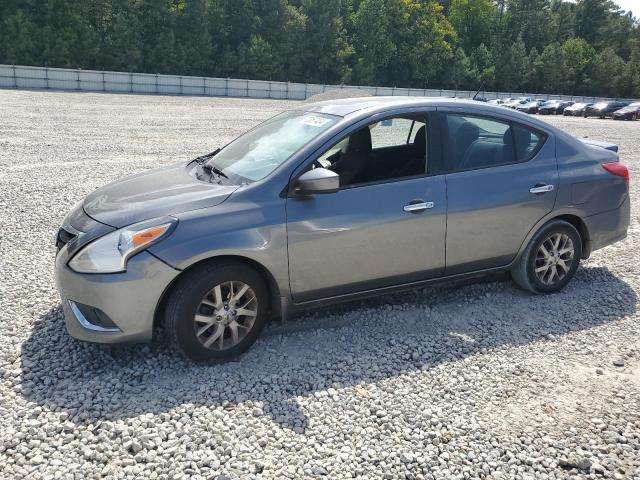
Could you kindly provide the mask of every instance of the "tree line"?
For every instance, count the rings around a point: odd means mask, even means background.
[[[484,81],[486,90],[539,92],[640,98],[640,24],[628,13],[622,12],[610,0],[488,0],[4,0],[0,15],[0,63],[75,68],[276,80],[315,83],[373,85],[426,88],[475,89]]]

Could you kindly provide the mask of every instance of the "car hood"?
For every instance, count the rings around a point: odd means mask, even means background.
[[[180,213],[191,210],[215,206],[226,200],[238,187],[237,185],[220,185],[198,180],[192,172],[195,167],[182,164],[155,169],[121,179],[98,189],[86,197],[82,207],[87,215],[102,223],[118,228],[156,217]]]

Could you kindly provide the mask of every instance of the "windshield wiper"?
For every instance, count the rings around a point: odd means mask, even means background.
[[[227,179],[229,179],[228,175],[225,174],[222,170],[217,167],[213,165],[207,164],[200,164],[203,170],[209,174],[213,173],[219,176],[221,176]]]
[[[210,175],[213,174],[229,179],[228,175],[227,175],[219,168],[213,165],[207,164],[205,162],[210,159],[222,150],[219,148],[214,151],[204,155],[197,157],[193,160],[199,165],[201,166],[204,171]]]
[[[192,161],[196,161],[196,162],[201,165],[205,162],[204,161],[209,159],[216,155],[216,154],[220,152],[220,148],[217,149],[207,154],[194,158]]]

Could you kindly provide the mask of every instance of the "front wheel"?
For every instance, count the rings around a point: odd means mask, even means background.
[[[565,287],[574,275],[578,267],[582,253],[582,241],[579,233],[573,225],[561,220],[555,220],[544,226],[531,240],[520,258],[512,269],[511,274],[515,282],[523,289],[539,294],[556,292]]]
[[[168,297],[165,312],[165,329],[173,345],[192,360],[198,362],[230,360],[238,356],[246,350],[255,342],[266,323],[268,315],[269,293],[264,279],[255,270],[240,262],[220,261],[197,266],[180,279]]]

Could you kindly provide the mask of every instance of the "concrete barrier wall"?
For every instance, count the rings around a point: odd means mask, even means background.
[[[134,73],[67,69],[10,65],[0,65],[0,88],[73,90],[78,91],[151,94],[244,97],[248,98],[302,100],[317,94],[336,89],[353,89],[364,90],[375,96],[386,95],[396,96],[401,95],[420,96],[463,97],[468,98],[474,95],[474,91],[431,89],[309,84],[255,80]],[[512,92],[483,92],[481,95],[489,99],[525,96],[535,98],[571,100],[577,102],[593,102],[611,100],[607,98]]]

